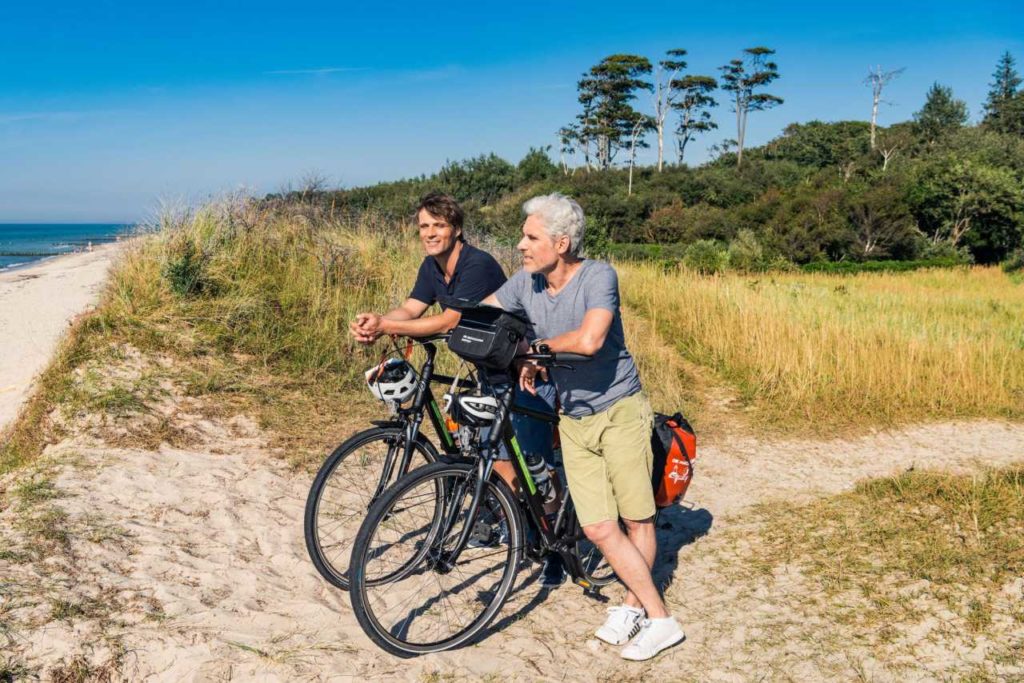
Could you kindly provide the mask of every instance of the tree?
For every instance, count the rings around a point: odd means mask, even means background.
[[[528,183],[537,180],[543,180],[551,177],[557,173],[557,168],[552,162],[548,154],[550,145],[539,148],[530,147],[529,151],[517,165],[517,182],[522,183]]]
[[[869,71],[868,75],[865,79],[865,83],[871,87],[873,103],[870,125],[870,147],[873,152],[876,148],[876,133],[878,106],[882,101],[882,94],[883,90],[888,83],[900,75],[906,69],[902,68],[884,72],[879,64],[873,71]]]
[[[673,104],[673,108],[679,113],[679,123],[676,130],[678,164],[683,163],[686,145],[699,134],[717,128],[717,124],[712,121],[709,109],[717,106],[717,101],[709,95],[719,86],[713,77],[695,75],[691,75],[678,80],[675,85],[681,96],[678,101]]]
[[[659,173],[663,171],[664,155],[664,126],[668,113],[673,107],[677,95],[678,73],[687,67],[687,63],[680,58],[687,54],[686,49],[675,49],[667,51],[668,59],[660,61],[657,68],[654,105],[655,114],[652,122],[657,132],[658,146],[658,157],[657,168]]]
[[[748,112],[768,109],[783,103],[783,99],[771,94],[755,92],[771,83],[779,77],[777,65],[768,58],[776,52],[766,47],[745,48],[742,58],[732,60],[726,65],[721,67],[723,84],[722,89],[732,93],[732,104],[737,120],[737,168],[741,165],[746,133]]]
[[[655,127],[654,119],[646,115],[638,113],[631,132],[629,158],[628,187],[627,196],[632,195],[633,173],[635,163],[636,147],[644,147],[646,144],[643,139],[643,134]]]
[[[927,141],[935,142],[946,134],[965,125],[968,120],[968,110],[965,102],[955,98],[950,87],[940,85],[936,82],[931,87],[926,96],[926,100],[921,109],[913,115],[920,131]]]
[[[1021,244],[1021,223],[1024,218],[1024,190],[1010,169],[990,166],[963,159],[956,155],[950,155],[931,162],[919,171],[911,184],[911,199],[918,222],[934,244],[947,242],[954,247],[964,244],[970,247],[979,263],[997,262]]]
[[[579,133],[589,148],[590,140],[596,144],[597,166],[602,169],[609,169],[617,151],[632,139],[633,129],[639,115],[630,103],[636,96],[636,90],[653,90],[653,85],[641,77],[652,72],[651,62],[642,56],[620,54],[607,57],[587,72],[578,83],[579,101],[584,109],[579,118]]]
[[[984,108],[986,113],[983,122],[986,127],[999,132],[1024,134],[1024,102],[1019,95],[1018,87],[1023,82],[1015,68],[1015,61],[1008,51],[1001,56],[996,68]]]

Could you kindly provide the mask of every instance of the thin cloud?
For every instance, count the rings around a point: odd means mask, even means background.
[[[263,72],[268,75],[314,75],[318,76],[336,73],[363,71],[365,67],[324,67],[326,68],[304,69],[282,69]]]

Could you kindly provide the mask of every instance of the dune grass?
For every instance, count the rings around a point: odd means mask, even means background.
[[[765,426],[826,432],[875,424],[887,425],[936,419],[982,417],[1024,417],[1024,290],[996,268],[947,269],[895,274],[826,275],[822,274],[777,274],[704,277],[682,269],[666,269],[644,264],[620,264],[623,300],[651,322],[689,360],[714,369],[722,379],[734,385]]]
[[[753,553],[743,565],[771,575],[781,565],[797,566],[827,598],[832,618],[886,630],[894,638],[899,622],[920,619],[928,599],[939,601],[969,633],[985,632],[999,611],[1012,622],[1024,625],[1024,611],[1017,597],[1002,590],[1024,573],[1024,467],[1019,466],[985,471],[969,476],[915,470],[896,476],[863,481],[851,492],[803,505],[776,503],[761,506],[755,515],[762,522]]]
[[[168,211],[126,251],[112,273],[98,310],[78,325],[43,378],[42,388],[0,447],[0,472],[25,462],[45,444],[46,430],[37,428],[56,404],[74,400],[68,373],[124,344],[178,359],[176,379],[191,396],[215,396],[223,410],[250,411],[290,449],[304,450],[310,457],[340,435],[336,426],[347,414],[361,420],[380,410],[362,388],[361,372],[379,358],[385,343],[369,350],[352,342],[346,328],[356,312],[388,310],[406,298],[423,255],[412,227],[371,213],[354,216],[299,202],[266,202],[234,197],[191,211]],[[682,408],[701,427],[706,380],[718,382],[750,406],[752,417],[777,429],[834,432],[847,427],[961,417],[1022,417],[1024,402],[1024,290],[996,269],[983,268],[850,276],[795,274],[707,277],[648,264],[619,263],[630,345],[656,408],[667,411]],[[146,410],[145,396],[115,389],[96,400],[110,413]],[[510,273],[519,266],[513,250],[486,242]],[[442,352],[442,368],[453,370],[453,362]]]

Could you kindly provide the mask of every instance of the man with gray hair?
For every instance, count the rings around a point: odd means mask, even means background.
[[[621,317],[617,276],[610,264],[580,256],[586,223],[581,207],[572,199],[556,193],[532,198],[522,206],[526,217],[518,247],[524,266],[484,302],[528,317],[538,337],[533,346],[546,345],[551,351],[591,355],[592,361],[577,364],[574,372],[552,372],[564,416],[559,425],[562,442],[564,467],[579,520],[587,537],[598,546],[627,589],[624,604],[609,609],[609,618],[596,632],[597,637],[615,646],[630,642],[621,652],[625,659],[644,660],[685,639],[678,622],[668,612],[650,572],[656,553],[654,494],[651,486],[652,456],[650,441],[654,413],[642,389],[636,366],[626,347]],[[526,364],[520,373],[520,387],[533,392],[536,375],[545,371]],[[628,535],[620,530],[619,519],[625,524]]]

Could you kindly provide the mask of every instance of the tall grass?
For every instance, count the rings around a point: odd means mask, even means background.
[[[108,318],[125,325],[141,324],[162,332],[174,332],[176,326],[185,325],[213,350],[254,356],[258,363],[301,376],[331,377],[332,381],[353,381],[355,371],[372,355],[351,342],[347,327],[358,311],[383,311],[403,301],[422,259],[408,232],[393,224],[381,222],[373,215],[335,217],[317,208],[298,204],[267,205],[243,200],[228,200],[194,212],[165,216],[146,242],[127,256],[112,277],[113,298],[105,309]]]
[[[887,424],[926,419],[989,416],[1024,417],[1024,292],[995,267],[849,276],[817,274],[778,274],[755,277],[734,275],[703,277],[683,269],[666,270],[652,265],[621,264],[623,301],[649,319],[691,361],[714,368],[723,379],[734,384],[767,424],[826,430],[848,425]]]

